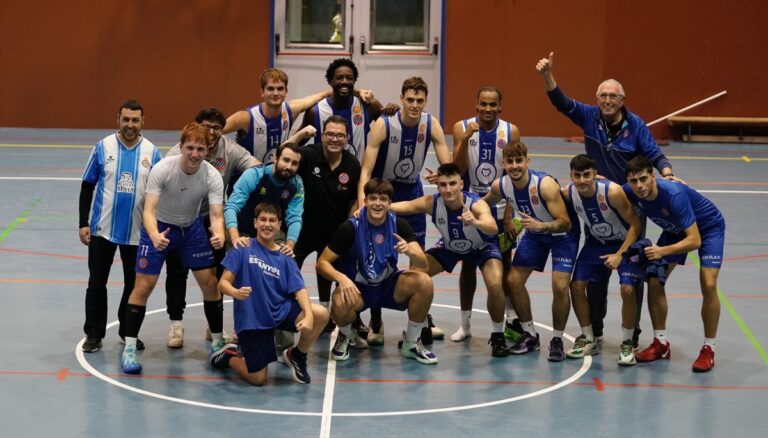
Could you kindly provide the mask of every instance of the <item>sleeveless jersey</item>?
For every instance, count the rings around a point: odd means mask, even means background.
[[[162,157],[159,151],[152,142],[142,137],[138,144],[129,149],[119,141],[116,133],[103,139],[94,146],[82,179],[97,186],[91,212],[90,225],[92,235],[102,237],[116,244],[138,245],[140,228],[142,224],[144,197],[150,170]]]
[[[618,213],[610,204],[608,197],[609,182],[596,180],[597,190],[593,198],[582,198],[572,183],[568,186],[569,196],[574,209],[584,225],[587,240],[596,240],[602,244],[619,243],[623,242],[627,234],[629,227],[622,219]]]
[[[272,118],[267,118],[263,113],[261,104],[255,106],[247,109],[250,120],[249,129],[247,133],[244,137],[238,139],[238,143],[254,155],[254,157],[266,164],[272,162],[276,149],[283,142],[288,139],[290,130],[294,120],[289,106],[287,102],[283,102],[280,116]]]
[[[431,143],[431,117],[428,113],[423,112],[417,125],[413,127],[402,126],[400,119],[400,110],[394,115],[384,119],[387,135],[385,140],[381,145],[376,162],[371,176],[383,178],[398,183],[414,184],[420,181],[420,173],[424,165],[425,158]]]
[[[352,218],[348,219],[355,226],[355,239],[352,247],[343,256],[341,260],[341,270],[349,278],[358,283],[370,286],[378,285],[382,283],[398,271],[397,263],[399,254],[394,248],[396,241],[394,235],[397,231],[396,215],[390,211],[384,223],[378,226],[371,225],[366,218],[366,211],[364,207],[360,214],[360,218]]]
[[[513,209],[527,214],[543,222],[548,222],[554,220],[547,208],[546,203],[540,195],[540,186],[542,178],[550,176],[546,173],[528,169],[529,180],[527,186],[521,190],[517,190],[514,186],[510,177],[507,175],[501,176],[499,187],[503,198],[509,203],[511,203]],[[567,233],[540,233],[532,232],[538,234],[547,234],[555,236],[565,235]]]
[[[350,131],[347,148],[361,163],[363,159],[365,148],[370,127],[370,118],[367,107],[357,96],[353,96],[351,105],[345,108],[339,109],[334,108],[331,104],[330,98],[325,98],[315,105],[315,115],[314,124],[317,131],[316,135],[314,139],[314,143],[322,144],[323,123],[330,117],[337,114],[347,120]]]
[[[504,174],[503,157],[503,148],[508,144],[511,134],[511,123],[499,119],[495,128],[490,131],[485,131],[481,129],[469,138],[468,147],[468,174],[470,181],[470,191],[484,195],[490,190],[491,183]],[[461,121],[466,131],[470,122],[480,123],[474,117]]]
[[[441,234],[444,247],[458,254],[466,254],[473,250],[482,248],[488,244],[493,238],[492,236],[487,236],[474,226],[465,226],[463,222],[457,218],[462,214],[462,209],[456,210],[449,210],[445,204],[444,199],[437,192],[433,197],[432,220],[433,223]],[[463,192],[464,204],[470,209],[480,198],[477,194],[465,192]]]

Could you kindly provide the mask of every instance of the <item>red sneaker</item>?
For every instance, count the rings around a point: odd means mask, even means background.
[[[715,354],[709,345],[704,345],[701,349],[698,358],[694,362],[692,368],[694,372],[707,372],[711,370],[715,365],[714,358]]]
[[[651,345],[642,351],[635,354],[636,360],[639,362],[649,362],[661,359],[670,359],[671,355],[671,350],[669,342],[663,344],[655,337]]]

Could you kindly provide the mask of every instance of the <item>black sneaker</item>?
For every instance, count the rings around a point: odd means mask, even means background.
[[[551,362],[560,362],[564,361],[566,357],[563,344],[562,339],[558,337],[554,337],[550,342],[548,360]]]
[[[363,338],[361,339],[366,340],[368,336],[369,330],[368,326],[364,324],[358,315],[356,319],[352,324],[352,329],[356,332],[358,337]]]
[[[642,331],[639,327],[636,327],[633,334],[632,339],[633,346],[636,351],[638,348],[639,342],[639,338]]]
[[[506,357],[510,355],[503,332],[496,332],[491,334],[491,336],[488,342],[491,346],[491,352],[493,357]]]
[[[433,336],[431,328],[428,325],[422,328],[420,339],[423,345],[432,345],[433,343]]]
[[[229,362],[232,357],[236,357],[238,355],[237,344],[225,344],[223,347],[211,353],[209,360],[211,365],[215,369],[223,370],[230,367]]]
[[[86,336],[86,339],[82,346],[82,351],[86,353],[91,353],[96,352],[100,350],[102,346],[102,339],[97,337]]]
[[[283,351],[283,358],[286,364],[290,364],[293,377],[296,382],[300,383],[309,384],[311,380],[307,368],[307,355],[296,352],[295,347]]]
[[[509,348],[510,354],[520,355],[539,350],[540,346],[539,334],[537,332],[535,336],[525,331],[524,331],[520,341]]]
[[[141,339],[137,339],[136,348],[137,351],[141,351],[145,350],[145,345]],[[125,337],[120,335],[120,339],[119,343],[123,345],[125,345]]]

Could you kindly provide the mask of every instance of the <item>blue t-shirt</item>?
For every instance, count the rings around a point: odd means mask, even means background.
[[[275,328],[286,318],[290,310],[293,294],[305,288],[304,282],[299,269],[294,259],[279,252],[270,250],[261,245],[256,239],[251,239],[251,246],[244,248],[232,248],[221,264],[235,275],[234,288],[249,286],[253,289],[246,300],[234,300],[234,318],[236,333],[245,330],[263,330]]]
[[[710,230],[723,229],[725,224],[721,213],[713,203],[695,190],[684,184],[665,180],[657,179],[658,195],[653,201],[638,198],[632,191],[628,183],[622,186],[631,203],[638,206],[646,215],[650,219],[665,231],[677,235],[685,235],[684,230],[696,223],[702,236]]]

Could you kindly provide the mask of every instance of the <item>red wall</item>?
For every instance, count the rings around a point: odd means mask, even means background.
[[[614,0],[561,1],[549,0],[447,0],[445,51],[445,123],[449,128],[455,121],[473,114],[476,88],[494,84],[504,91],[504,117],[518,125],[523,135],[577,136],[581,132],[550,106],[534,66],[537,60],[554,50],[556,78],[568,95],[592,103],[597,83],[610,76],[625,84],[627,107],[649,121],[725,89],[728,95],[688,114],[731,116],[768,116],[768,88],[763,84],[768,76],[768,19],[768,2],[711,0],[642,1]],[[257,75],[269,65],[270,0],[146,0],[130,1],[0,1],[0,126],[75,128],[112,128],[117,106],[128,97],[138,99],[146,108],[148,129],[178,129],[203,106],[218,106],[227,114],[259,101]],[[663,124],[653,129],[656,136],[667,137],[667,128]]]
[[[146,129],[178,129],[194,117],[199,108],[216,105],[227,114],[258,100],[258,73],[268,65],[269,49],[269,1],[178,0],[106,1],[77,0],[59,1],[21,1],[0,1],[0,126],[17,126],[63,128],[102,128],[115,126],[117,109],[124,100],[132,97],[145,105]]]

